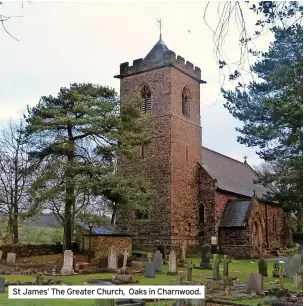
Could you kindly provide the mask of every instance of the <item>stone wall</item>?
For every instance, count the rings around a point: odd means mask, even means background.
[[[172,239],[174,239],[174,244],[182,244],[185,242],[190,245],[194,243],[198,244],[198,208],[199,204],[198,191],[198,183],[197,178],[198,172],[197,165],[202,159],[202,131],[200,125],[200,83],[194,79],[174,68],[171,68],[171,112],[172,116],[171,121],[171,217],[171,227]],[[182,93],[185,86],[190,93],[190,116],[188,117],[182,114]]]
[[[215,211],[216,203],[215,199],[216,185],[215,181],[206,171],[199,163],[199,182],[201,190],[200,191],[200,205],[202,205],[201,210],[202,210],[203,220],[199,219],[199,237],[201,245],[206,244],[210,244],[211,240],[211,236],[215,235]]]
[[[94,254],[95,258],[100,258],[108,255],[109,249],[111,246],[115,246],[119,254],[123,253],[126,249],[128,250],[132,250],[132,238],[130,237],[123,237],[103,236],[99,236],[101,237],[96,237],[95,248],[95,252]]]
[[[135,220],[134,210],[127,210],[125,206],[120,209],[117,216],[116,225],[118,231],[127,232],[136,235],[170,235],[171,229],[170,204],[171,186],[171,154],[170,150],[171,136],[170,98],[171,83],[170,72],[170,68],[163,68],[153,71],[126,77],[121,80],[121,96],[123,101],[135,95],[143,84],[147,84],[150,88],[152,92],[152,109],[151,118],[148,123],[148,130],[151,131],[151,142],[144,147],[144,154],[143,158],[132,162],[124,160],[121,157],[118,161],[118,170],[129,176],[145,176],[149,179],[156,190],[157,196],[157,202],[151,207],[148,220]]]
[[[3,257],[1,258],[5,259],[7,254],[8,253],[12,252],[17,254],[17,257],[20,257],[37,256],[55,254],[59,254],[63,253],[63,245],[47,244],[43,244],[39,245],[13,245],[15,246],[9,245],[0,245],[0,250],[3,251]]]
[[[189,240],[189,244],[198,244],[198,202],[197,163],[201,161],[201,141],[200,112],[200,86],[198,78],[194,78],[191,72],[195,71],[196,76],[200,75],[200,69],[193,70],[193,66],[190,62],[185,63],[180,56],[177,61],[177,66],[184,65],[184,69],[177,69],[173,66],[165,66],[152,70],[146,65],[142,66],[141,60],[135,61],[133,67],[128,67],[125,63],[121,67],[121,93],[122,101],[126,100],[132,96],[145,84],[150,87],[152,94],[152,103],[151,119],[149,119],[148,127],[151,132],[151,143],[145,146],[143,158],[135,162],[125,161],[121,158],[118,162],[118,170],[126,175],[147,176],[157,191],[157,202],[150,208],[149,219],[145,220],[135,220],[134,211],[121,208],[117,214],[116,226],[119,231],[128,232],[140,237],[151,236],[150,245],[179,245]],[[190,90],[190,117],[182,115],[182,92],[185,86]],[[143,247],[148,244],[145,239],[135,241],[134,246]],[[170,235],[172,239],[167,240]]]
[[[218,227],[224,210],[226,203],[227,205],[228,200],[235,200],[241,197],[228,192],[217,190],[216,193],[216,212],[215,216],[216,232],[218,231]],[[243,196],[242,198],[244,198]]]

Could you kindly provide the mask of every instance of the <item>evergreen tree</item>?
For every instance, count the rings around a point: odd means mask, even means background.
[[[302,220],[303,182],[302,175],[303,147],[303,30],[301,26],[295,25],[286,29],[272,28],[276,39],[270,46],[267,53],[254,53],[262,58],[250,68],[258,77],[259,81],[253,81],[246,85],[239,84],[234,91],[228,91],[222,90],[226,101],[225,106],[233,116],[243,122],[243,127],[235,129],[241,134],[237,141],[250,147],[259,147],[257,154],[265,161],[271,163],[272,171],[267,171],[260,175],[260,181],[265,184],[274,184],[280,193],[273,195],[267,195],[267,197],[280,202],[286,210],[294,212],[297,216],[299,221]]]
[[[65,249],[71,249],[73,219],[78,211],[77,206],[77,198],[103,193],[103,184],[111,178],[115,178],[115,171],[116,155],[119,153],[131,159],[137,150],[136,146],[146,143],[149,139],[145,131],[145,117],[141,114],[139,101],[127,101],[121,108],[117,95],[113,89],[97,85],[87,84],[73,84],[68,88],[61,88],[57,97],[51,96],[43,96],[36,107],[28,108],[28,114],[26,118],[27,125],[26,129],[32,149],[31,157],[40,160],[41,175],[32,186],[31,193],[33,203],[37,208],[43,204],[47,203],[56,207],[58,213],[61,213],[64,232]],[[57,204],[63,202],[63,208]]]

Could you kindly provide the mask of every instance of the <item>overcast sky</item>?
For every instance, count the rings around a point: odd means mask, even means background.
[[[224,100],[219,94],[221,84],[219,80],[219,72],[213,46],[212,33],[203,20],[206,3],[188,2],[77,2],[41,2],[25,3],[22,10],[21,2],[5,2],[1,9],[2,15],[18,15],[23,17],[11,19],[6,23],[7,30],[20,41],[15,41],[0,28],[1,71],[0,78],[0,120],[4,122],[10,118],[17,119],[27,105],[34,106],[41,95],[56,95],[60,87],[67,86],[73,82],[87,82],[114,87],[119,93],[119,80],[112,77],[119,73],[119,67],[121,63],[144,57],[158,40],[159,32],[156,18],[163,18],[163,39],[169,49],[202,69],[202,79],[208,82],[201,86],[201,113],[203,133],[203,145],[209,148],[242,161],[245,154],[251,165],[257,165],[260,161],[254,150],[237,143],[235,127],[240,124],[228,112],[223,106]],[[236,27],[231,25],[224,49],[229,58],[237,59],[239,52]],[[213,27],[218,19],[217,11],[218,3],[214,2],[210,6],[207,17]],[[258,48],[267,49],[271,36],[267,34],[257,41]],[[245,17],[249,30],[254,30],[256,15],[250,13]]]

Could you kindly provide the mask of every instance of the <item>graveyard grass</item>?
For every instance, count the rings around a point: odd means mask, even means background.
[[[68,305],[83,306],[85,300],[85,305],[90,306],[96,305],[94,299],[86,300],[82,299],[72,300],[67,299],[45,300],[8,300],[7,288],[5,293],[0,294],[0,305],[6,306],[55,306]],[[258,272],[257,260],[233,260],[229,265],[229,275],[237,277],[243,282],[246,282],[249,273]],[[176,277],[171,275],[165,275],[168,270],[168,265],[164,265],[163,274],[156,274],[156,278],[145,278],[143,275],[139,276],[133,276],[133,279],[139,281],[138,285],[170,285],[170,280]],[[93,278],[99,278],[103,279],[110,278],[115,274],[109,273],[102,273],[102,274],[63,276],[51,277],[54,279],[61,280],[62,283],[69,283],[73,285],[82,285],[86,279]],[[212,275],[212,270],[208,270],[192,269],[193,280],[197,280],[205,284],[207,283],[206,275]],[[220,298],[215,298],[220,301],[224,299],[247,305],[256,305],[259,303],[268,299],[267,297],[256,299],[239,299],[235,300],[231,297]],[[23,275],[4,275],[5,279],[12,281],[33,281],[35,276]],[[273,261],[268,261],[268,275],[270,276],[264,278],[264,282],[273,282],[272,273]],[[173,301],[163,301],[159,301],[147,304],[150,306],[168,306],[172,305]],[[200,258],[198,255],[187,258],[188,262],[192,260],[194,265],[199,266]],[[295,291],[292,286],[292,279],[285,279],[285,288]],[[265,284],[264,289],[268,289],[279,286],[278,284]],[[48,260],[47,256],[43,256],[43,260]],[[39,261],[40,257],[35,257],[34,260]],[[178,270],[186,270],[186,268],[178,268]],[[222,263],[219,268],[223,268]],[[43,277],[46,279],[51,278],[49,277]],[[51,259],[54,256],[50,256]]]

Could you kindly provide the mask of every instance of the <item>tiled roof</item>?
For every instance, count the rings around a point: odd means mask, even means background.
[[[251,208],[251,200],[232,200],[228,201],[223,212],[222,216],[219,227],[245,227],[250,214]]]
[[[106,234],[110,235],[115,233],[111,230],[104,227],[93,227],[92,230],[92,234],[99,235],[108,235]],[[80,226],[80,227],[89,231],[89,225],[83,222],[79,223],[78,226]]]
[[[153,58],[162,58],[164,56],[165,52],[169,51],[168,47],[166,45],[160,37],[159,41],[158,41],[147,55],[145,58],[145,60]]]
[[[204,168],[209,174],[212,178],[217,180],[217,185],[219,189],[230,192],[245,196],[251,197],[255,194],[257,198],[261,199],[265,199],[266,192],[272,192],[272,189],[266,188],[260,184],[255,184],[254,181],[258,178],[256,174],[250,166],[246,163],[241,162],[204,147],[202,149],[202,163]]]
[[[123,233],[117,232],[113,229],[104,227],[93,227],[92,230],[92,235],[101,236],[106,236],[125,237],[131,237],[132,235],[127,233]],[[83,229],[87,230],[87,234],[83,234],[83,236],[89,236],[89,225],[86,223],[82,222],[77,225]]]

